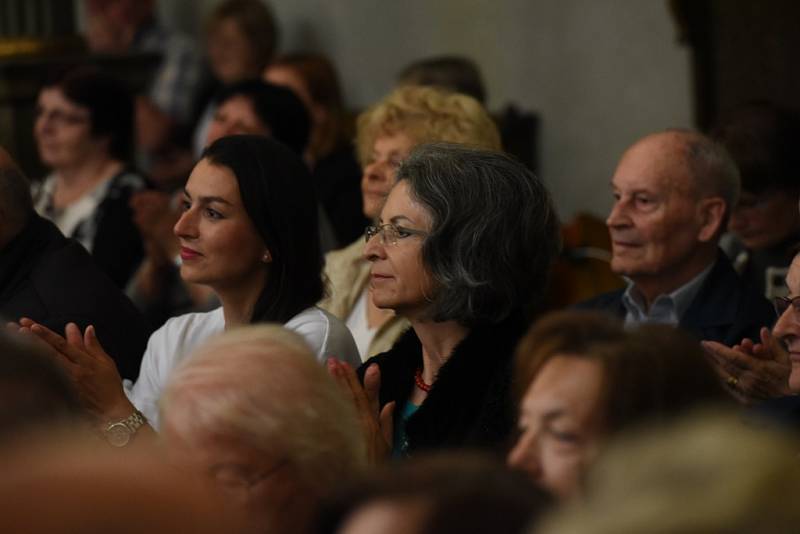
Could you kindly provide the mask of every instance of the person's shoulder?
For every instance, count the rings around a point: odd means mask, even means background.
[[[154,332],[151,340],[158,340],[171,346],[183,346],[192,341],[205,338],[224,329],[224,315],[221,307],[207,312],[193,312],[170,318],[158,329]]]
[[[320,360],[324,360],[332,356],[355,365],[361,363],[355,343],[349,330],[343,322],[328,312],[316,306],[312,306],[302,311],[287,322],[284,326],[302,336],[310,346]]]
[[[326,268],[334,268],[349,267],[353,264],[358,262],[363,256],[363,252],[365,243],[362,235],[346,247],[329,252],[325,256]]]
[[[594,310],[608,310],[613,311],[621,305],[624,289],[619,289],[607,292],[573,305],[573,309]]]

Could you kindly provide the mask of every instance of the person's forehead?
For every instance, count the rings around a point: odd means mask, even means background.
[[[685,153],[678,142],[656,139],[643,141],[631,147],[623,156],[618,165],[612,178],[612,183],[614,187],[634,190],[639,189],[665,192],[690,193],[693,189],[693,182],[685,160]]]

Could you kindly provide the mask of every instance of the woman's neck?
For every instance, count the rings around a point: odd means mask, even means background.
[[[436,322],[429,320],[420,321],[412,320],[412,326],[421,343],[423,360],[422,379],[429,384],[433,384],[440,369],[452,354],[455,348],[469,333],[469,329],[455,321]]]
[[[84,161],[77,165],[60,168],[55,172],[56,184],[54,196],[54,204],[58,207],[64,207],[74,202],[93,189],[100,183],[111,178],[120,172],[123,166],[121,162],[107,156],[97,156]]]
[[[259,283],[249,284],[248,287],[227,288],[223,289],[213,288],[222,305],[225,322],[225,330],[229,329],[233,327],[248,324],[251,322],[254,310],[259,297],[261,294],[266,283],[266,276]]]

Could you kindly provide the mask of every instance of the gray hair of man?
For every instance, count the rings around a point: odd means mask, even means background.
[[[33,206],[29,181],[10,156],[4,149],[0,146],[0,247],[4,246],[9,240],[18,234],[27,223],[33,211]]]
[[[722,144],[696,131],[685,129],[672,129],[666,131],[680,136],[683,148],[683,160],[691,178],[695,193],[700,198],[715,196],[724,199],[726,206],[725,218],[721,227],[721,232],[725,231],[731,211],[738,201],[741,187],[741,181],[739,169],[729,152]]]
[[[530,315],[543,296],[551,266],[560,248],[559,222],[550,194],[539,179],[519,162],[502,153],[449,143],[419,145],[398,170],[398,181],[407,181],[412,197],[428,211],[432,221],[431,230],[423,245],[422,259],[436,283],[430,311],[435,321],[454,320],[469,327],[499,322],[515,313]]]
[[[354,408],[325,370],[316,360],[302,338],[278,325],[260,324],[230,330],[204,344],[177,368],[161,398],[161,414],[164,428],[184,437],[211,433],[233,438],[266,454],[287,458],[305,487],[320,494],[327,492],[337,483],[359,472],[366,459],[366,446]]]

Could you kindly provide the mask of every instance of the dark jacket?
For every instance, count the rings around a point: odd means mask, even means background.
[[[89,325],[94,325],[99,339],[104,348],[115,360],[121,375],[134,380],[138,375],[139,366],[150,332],[144,318],[80,244],[65,238],[51,222],[34,214],[25,229],[0,252],[0,314],[6,319],[15,321],[22,317],[28,317],[63,335],[65,324],[75,322],[82,330]]]
[[[754,340],[759,340],[759,331],[762,326],[771,326],[776,320],[775,311],[762,295],[752,288],[743,284],[726,256],[720,251],[715,264],[697,294],[680,320],[679,325],[699,339],[717,341],[729,346],[739,343],[745,336]],[[603,294],[588,301],[578,304],[576,308],[606,310],[621,318],[625,318],[626,310],[622,301],[624,289]]]
[[[478,448],[504,452],[516,420],[516,411],[511,394],[511,381],[514,349],[526,326],[523,321],[514,319],[497,325],[474,328],[458,346],[440,370],[437,378],[423,403],[407,422],[408,453],[449,448]],[[396,402],[395,415],[399,413],[412,392],[416,369],[422,366],[422,346],[413,329],[409,329],[396,343],[390,351],[372,357],[359,368],[360,378],[371,363],[378,363],[381,371],[380,406],[392,401]]]

